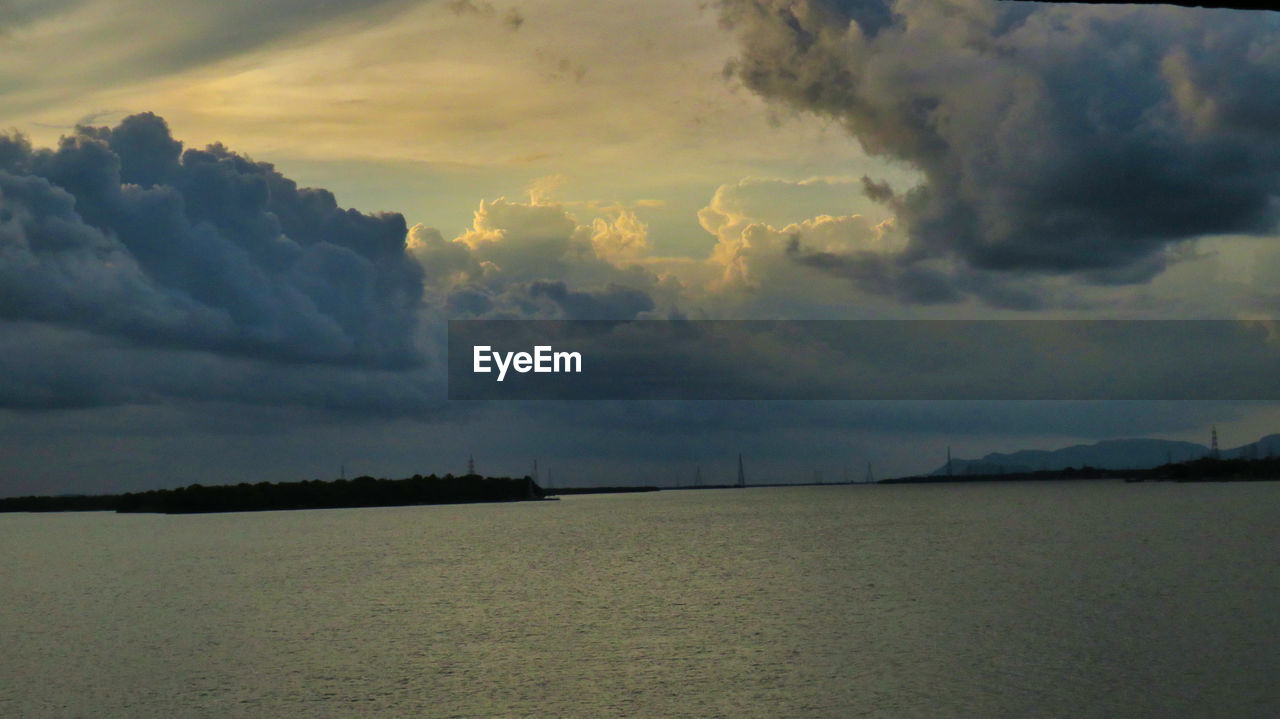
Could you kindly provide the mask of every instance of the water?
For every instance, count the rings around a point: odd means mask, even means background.
[[[184,516],[90,514],[0,515],[0,717],[545,717],[1066,717],[1280,717],[1279,483],[1197,485],[1100,483],[775,488],[570,497],[559,502]]]

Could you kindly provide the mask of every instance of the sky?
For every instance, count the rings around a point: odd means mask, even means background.
[[[449,402],[443,370],[446,319],[1276,319],[1280,277],[1280,15],[1245,11],[958,0],[651,0],[647,2],[304,0],[0,0],[0,495],[113,491],[228,482],[463,472],[470,454],[483,474],[525,475],[535,458],[556,484],[670,483],[734,478],[739,451],[759,481],[798,481],[874,471],[878,477],[932,471],[951,447],[956,457],[1139,436],[1206,442],[1212,425],[1230,447],[1280,430],[1280,406],[1251,398],[1193,401]],[[812,357],[797,372],[828,371]],[[1214,347],[1185,347],[1202,362]]]

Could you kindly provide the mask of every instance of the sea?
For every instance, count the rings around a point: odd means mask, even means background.
[[[86,513],[0,514],[0,717],[817,717],[1280,717],[1280,482],[1179,484],[1082,481],[744,488],[565,497],[560,501],[170,516]]]

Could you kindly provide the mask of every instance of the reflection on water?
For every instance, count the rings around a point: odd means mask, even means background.
[[[176,516],[94,514],[0,515],[0,635],[0,716],[350,716],[1029,717],[1280,716],[1280,649],[1279,484],[1182,485],[1086,483],[775,488],[569,497],[558,502]]]

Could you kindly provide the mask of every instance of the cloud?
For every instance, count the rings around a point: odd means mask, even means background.
[[[712,277],[699,273],[696,266],[673,264],[670,269],[692,286],[703,286],[711,292],[698,299],[715,306],[718,313],[744,317],[831,317],[870,311],[898,313],[912,306],[966,308],[974,299],[992,308],[1022,312],[1056,308],[1082,309],[1086,305],[1115,307],[1116,297],[1084,292],[1078,284],[1084,279],[1094,288],[1120,286],[1128,276],[1145,268],[1139,264],[1080,274],[1069,284],[1060,276],[1014,274],[971,266],[948,257],[915,255],[911,251],[911,239],[896,214],[902,199],[887,183],[866,178],[822,178],[799,181],[751,178],[718,187],[709,204],[698,212],[699,223],[718,239],[702,269],[711,269]],[[872,200],[868,214],[827,214]],[[644,264],[651,269],[663,266],[665,260],[650,257]],[[1164,255],[1151,257],[1148,263],[1163,263],[1169,259]],[[885,299],[889,304],[868,305],[870,298]]]
[[[483,269],[479,262],[473,257],[469,247],[464,243],[445,240],[438,230],[420,225],[416,225],[410,229],[406,244],[407,250],[413,255],[422,268],[427,287],[445,286],[481,276]]]
[[[797,297],[816,296],[814,271],[854,281],[859,290],[876,294],[893,294],[873,275],[894,265],[894,255],[903,245],[891,219],[877,224],[863,215],[840,215],[820,214],[777,226],[759,217],[783,218],[793,216],[787,208],[798,203],[804,213],[819,208],[823,199],[830,201],[829,183],[794,183],[781,180],[745,180],[736,184],[721,186],[697,216],[703,228],[718,238],[708,261],[720,271],[714,288],[723,291],[735,288],[762,292],[772,297],[789,294]],[[852,197],[854,184],[840,183],[842,200]],[[779,203],[777,198],[784,198],[790,201]]]
[[[851,178],[814,178],[798,181],[776,178],[753,178],[744,179],[718,187],[708,206],[711,210],[730,217],[747,218],[779,227],[824,215],[833,216],[864,214],[875,207],[862,198],[861,180]]]
[[[649,295],[639,290],[621,285],[611,284],[597,290],[588,292],[570,290],[564,282],[539,281],[530,284],[523,289],[526,296],[534,302],[552,304],[558,310],[550,314],[564,319],[585,320],[603,320],[623,318],[632,318],[654,309],[654,302]]]
[[[270,361],[362,365],[377,367],[411,366],[422,361],[414,344],[414,327],[422,293],[422,269],[404,252],[405,222],[399,214],[368,215],[338,207],[331,192],[298,187],[269,164],[254,162],[217,145],[183,152],[161,118],[148,114],[128,117],[116,128],[80,128],[53,149],[33,149],[20,135],[0,139],[0,290],[4,320],[43,322],[118,337],[133,344],[224,353]]]
[[[613,219],[597,217],[592,222],[591,242],[597,256],[608,261],[623,261],[629,259],[637,259],[648,255],[653,248],[648,236],[647,228],[633,212],[621,208]]]
[[[164,405],[197,409],[207,403],[300,410],[347,418],[400,417],[430,419],[445,410],[444,378],[429,371],[329,364],[282,363],[211,351],[136,345],[120,338],[55,324],[5,321],[0,332],[0,408],[49,412],[59,410],[132,405]]]
[[[150,0],[54,0],[50,2],[0,2],[0,63],[11,60],[27,72],[6,80],[6,88],[19,108],[29,101],[39,104],[50,97],[72,92],[87,93],[121,80],[132,82],[190,69],[276,44],[291,42],[341,22],[345,33],[383,21],[413,5],[412,0],[355,0],[317,3],[309,0],[230,0],[213,4],[196,0],[169,0],[161,13]],[[79,62],[65,62],[68,49],[72,47]],[[24,32],[5,33],[19,26]]]
[[[797,236],[787,249],[787,255],[803,266],[849,279],[861,289],[873,294],[893,296],[900,301],[919,304],[957,303],[961,298],[944,273],[918,265],[903,266],[882,255],[869,252],[846,254],[804,250]]]
[[[529,183],[528,190],[530,198],[530,204],[536,205],[545,204],[553,204],[556,192],[570,181],[570,177],[562,173],[558,173],[534,179]]]
[[[22,135],[0,136],[0,344],[3,348],[0,407],[44,410],[133,404],[229,402],[248,406],[293,407],[345,415],[426,418],[444,410],[443,321],[448,317],[631,319],[675,306],[680,288],[623,261],[647,248],[646,227],[621,206],[582,225],[560,204],[482,201],[470,230],[451,240],[422,224],[409,229],[399,213],[367,214],[341,207],[327,189],[302,188],[272,167],[215,144],[202,149],[184,148],[159,116],[144,114],[128,117],[115,127],[80,127],[53,148],[35,148]]]
[[[722,17],[740,39],[741,51],[728,70],[763,98],[840,121],[868,152],[909,163],[923,173],[924,183],[894,198],[887,185],[868,178],[866,189],[874,199],[899,201],[898,217],[909,238],[893,276],[858,259],[796,254],[797,259],[903,282],[917,282],[912,265],[948,259],[978,273],[1070,274],[1088,283],[1143,283],[1166,270],[1170,247],[1212,233],[1263,234],[1276,227],[1280,173],[1280,106],[1271,90],[1280,79],[1277,18],[1252,14],[1157,7],[1102,7],[990,2],[986,0],[722,0]]]
[[[408,246],[429,280],[427,292],[437,299],[449,317],[527,317],[569,319],[630,319],[647,312],[673,309],[679,302],[679,289],[630,261],[641,259],[650,248],[645,227],[630,210],[614,207],[612,217],[596,217],[584,226],[562,205],[550,202],[544,191],[527,204],[499,198],[480,202],[471,228],[449,242],[437,230],[420,225],[410,229]],[[551,178],[538,186],[552,187],[562,180]]]

